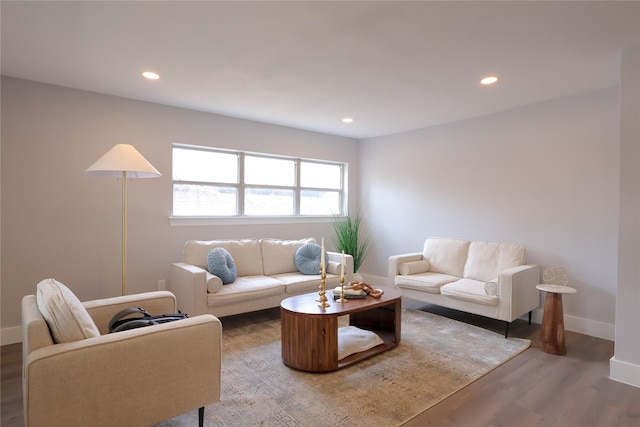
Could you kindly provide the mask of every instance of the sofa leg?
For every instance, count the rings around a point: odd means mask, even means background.
[[[204,423],[204,412],[205,408],[204,407],[200,407],[198,410],[199,426],[199,427],[203,427]]]
[[[505,334],[505,338],[508,338],[509,329],[510,325],[510,322],[505,322],[506,324]]]

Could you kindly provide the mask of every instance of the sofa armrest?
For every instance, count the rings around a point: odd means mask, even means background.
[[[350,283],[353,279],[354,271],[354,267],[353,256],[345,253],[345,283]],[[338,264],[342,264],[342,253],[332,252],[327,251],[327,262],[337,262]]]
[[[176,298],[171,292],[165,291],[156,291],[95,300],[83,302],[84,307],[86,308],[102,335],[108,333],[108,324],[112,317],[120,311],[127,308],[138,307],[145,309],[152,315],[167,314],[177,312],[176,305]]]
[[[204,315],[154,326],[135,329],[78,341],[47,346],[29,354],[24,367],[24,397],[25,425],[33,426],[128,425],[151,425],[219,400],[220,392],[222,326],[220,321],[212,315]]]
[[[388,285],[391,287],[395,287],[395,278],[399,273],[399,268],[400,264],[408,262],[419,261],[423,259],[423,256],[421,252],[417,252],[415,253],[410,253],[397,255],[393,255],[388,258]]]
[[[540,267],[537,265],[522,265],[501,271],[498,277],[498,295],[501,300],[510,301],[509,307],[510,313],[505,313],[506,317],[501,320],[512,321],[540,306],[540,292],[536,287],[540,282]]]
[[[184,313],[193,316],[207,313],[207,273],[205,269],[189,264],[180,262],[171,264],[171,275],[170,288],[172,293],[176,296],[177,304],[177,308]]]

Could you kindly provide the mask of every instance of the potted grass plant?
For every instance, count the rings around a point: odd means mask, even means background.
[[[354,274],[357,273],[365,258],[370,246],[370,240],[368,234],[367,236],[362,227],[362,215],[359,210],[354,216],[334,216],[332,241],[337,251],[343,252],[352,256],[354,261]]]

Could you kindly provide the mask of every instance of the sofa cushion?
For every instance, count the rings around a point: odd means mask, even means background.
[[[224,286],[219,291],[214,294],[208,294],[207,298],[207,302],[210,307],[218,307],[252,300],[265,298],[271,296],[284,294],[285,290],[285,285],[281,282],[271,277],[259,275],[253,276],[238,276],[235,282]]]
[[[209,252],[216,247],[220,247],[226,249],[231,255],[234,260],[237,270],[237,276],[243,276],[260,275],[264,274],[262,260],[262,254],[259,240],[255,239],[241,239],[237,240],[216,240],[206,241],[190,240],[185,243],[183,258],[185,263],[197,266],[207,271],[207,257]]]
[[[308,275],[318,275],[320,271],[321,255],[321,246],[315,243],[305,243],[296,250],[294,258],[297,269],[302,273]],[[327,256],[325,252],[325,260]],[[329,266],[325,266],[326,269]]]
[[[208,271],[217,276],[222,280],[223,284],[228,284],[234,282],[237,276],[237,269],[232,256],[226,249],[218,247],[211,250],[208,255],[207,259]]]
[[[398,287],[423,291],[437,294],[440,293],[440,288],[446,284],[460,279],[459,277],[440,273],[426,272],[424,273],[409,275],[401,275],[395,277],[395,283]]]
[[[260,240],[260,244],[262,252],[262,259],[264,275],[271,276],[276,274],[292,272],[298,272],[295,262],[295,255],[298,248],[307,243],[316,243],[315,239],[311,238],[300,240],[286,240],[265,238]]]
[[[64,285],[54,279],[46,279],[38,283],[36,298],[38,308],[50,329],[55,343],[60,343],[76,341],[101,335],[93,320],[85,308],[75,295]]]
[[[406,275],[417,274],[430,271],[430,263],[426,260],[419,260],[421,261],[416,261],[401,263],[399,267],[399,273],[402,275]]]
[[[463,277],[486,282],[496,279],[500,271],[524,264],[525,258],[525,254],[523,246],[509,243],[475,241],[470,244],[468,252],[468,256],[465,264]]]
[[[441,287],[440,290],[441,294],[453,298],[485,305],[494,306],[498,304],[499,298],[496,296],[487,295],[485,288],[486,282],[470,279],[461,279],[454,282],[449,283]]]
[[[470,242],[466,240],[439,238],[430,238],[425,241],[423,249],[423,256],[430,264],[430,271],[459,277],[463,277],[464,268],[467,257],[468,250]]]

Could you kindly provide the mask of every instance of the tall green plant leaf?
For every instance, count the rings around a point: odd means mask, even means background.
[[[338,251],[352,256],[354,260],[354,273],[358,271],[364,260],[369,249],[370,244],[370,240],[368,236],[364,234],[362,227],[362,216],[361,212],[357,212],[354,216],[335,216],[334,220],[333,229],[332,242]]]

